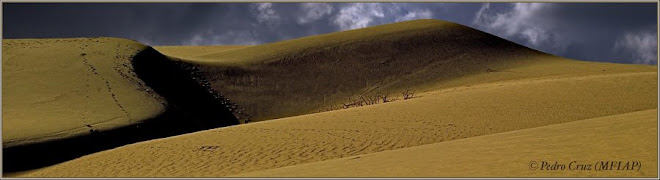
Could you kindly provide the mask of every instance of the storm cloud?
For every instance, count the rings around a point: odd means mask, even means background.
[[[109,36],[132,39],[151,45],[209,45],[260,44],[300,37],[417,19],[437,19],[451,21],[484,31],[532,48],[560,56],[582,60],[626,63],[657,64],[657,12],[655,3],[630,3],[626,4],[596,3],[184,3],[38,3],[3,3],[3,38],[52,38]]]

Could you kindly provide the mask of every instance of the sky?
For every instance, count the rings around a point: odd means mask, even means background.
[[[629,3],[625,4],[601,3],[185,3],[35,3],[3,3],[3,39],[28,38],[111,37],[129,38],[150,45],[250,45],[267,43],[307,36],[417,19],[438,19],[462,24],[538,50],[568,58],[591,61],[643,64],[657,64],[657,3]]]

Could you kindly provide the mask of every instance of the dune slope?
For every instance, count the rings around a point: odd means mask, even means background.
[[[438,82],[444,79],[454,78],[500,68],[503,62],[516,61],[522,57],[543,54],[485,33],[453,23],[434,20],[418,20],[301,38],[225,51],[203,55],[189,61],[202,64],[201,68],[212,86],[239,106],[245,109],[244,113],[250,116],[251,120],[256,121],[305,114],[316,111],[330,105],[337,105],[351,96],[380,93],[391,94],[429,82]]]
[[[20,171],[54,164],[87,154],[135,142],[235,124],[236,120],[215,95],[193,78],[193,68],[184,63],[169,59],[151,48],[130,40],[111,38],[76,38],[72,39],[36,39],[4,40],[3,47],[3,156],[4,172]]]
[[[157,108],[153,111],[132,110],[127,112],[152,112],[153,117],[141,121],[150,123],[110,126],[112,130],[101,129],[99,133],[80,134],[86,141],[76,140],[58,144],[61,152],[78,152],[73,156],[58,160],[59,164],[10,175],[21,177],[199,177],[291,175],[287,169],[300,169],[302,174],[326,176],[313,170],[342,163],[348,157],[374,156],[373,160],[360,163],[383,163],[385,156],[409,157],[423,164],[435,162],[415,153],[441,149],[459,156],[454,148],[487,148],[461,142],[485,143],[498,148],[471,156],[475,159],[494,159],[514,156],[506,151],[517,152],[529,150],[530,143],[538,145],[540,140],[525,130],[533,128],[542,134],[565,133],[550,140],[551,144],[572,136],[566,131],[581,129],[580,136],[588,132],[603,133],[602,129],[618,130],[624,135],[612,137],[612,141],[592,148],[617,149],[609,146],[650,147],[650,109],[657,109],[657,67],[645,65],[630,65],[576,61],[539,52],[474,29],[449,22],[434,20],[417,20],[253,46],[147,47],[137,44],[140,50],[129,54],[131,78],[117,78],[122,82],[137,78],[148,89],[126,95],[140,97],[145,94],[151,99],[129,98],[142,108]],[[40,132],[39,127],[21,126],[21,112],[49,101],[19,106],[22,96],[34,95],[45,96],[54,94],[36,86],[21,85],[19,77],[58,84],[59,77],[25,73],[30,61],[53,57],[59,62],[78,63],[70,58],[79,53],[66,48],[84,46],[84,42],[52,46],[49,54],[33,57],[27,52],[15,56],[10,50],[5,60],[5,48],[16,48],[21,46],[3,45],[3,77],[15,75],[7,85],[3,82],[3,97],[7,87],[18,87],[9,91],[15,98],[2,104],[13,109],[9,126],[3,126],[3,130],[16,127],[14,136],[26,139],[18,130]],[[25,145],[4,145],[5,164],[29,163],[25,158],[63,157],[44,152],[52,147],[53,140],[36,141],[39,148],[17,148]],[[445,173],[413,167],[404,172],[392,171],[387,175],[408,176],[418,173],[424,176],[527,176],[561,176],[557,174],[537,175],[510,169],[500,174],[488,170],[480,174],[456,167],[457,172]],[[61,114],[51,112],[48,120],[58,124],[52,129],[59,130],[88,116],[68,118],[68,109],[98,111],[112,115],[110,103],[89,107],[68,107],[75,101],[63,100],[51,108],[62,107]],[[400,100],[380,104],[321,112],[329,106],[341,106],[349,97],[368,96],[376,94],[398,95]],[[520,167],[524,169],[529,161],[567,150],[560,147],[548,147],[538,153],[529,153]],[[630,156],[630,151],[623,151],[621,158],[640,158],[647,164],[657,163],[650,150]],[[94,53],[103,64],[116,55],[103,47]],[[84,68],[73,69],[60,75],[67,80],[85,76]],[[471,164],[456,157],[448,157],[440,152],[427,156],[461,164]],[[617,158],[617,152],[596,151],[587,157]],[[113,80],[90,82],[92,87],[115,87]],[[587,139],[562,143],[572,148],[591,143]],[[617,176],[650,176],[658,173],[646,170],[637,174],[613,174]],[[403,100],[400,96],[405,89],[415,91],[415,98]],[[204,129],[236,124],[240,121],[263,121],[208,130]],[[51,64],[32,67],[36,73],[48,68]],[[639,123],[623,124],[615,121],[627,118]],[[366,169],[354,176],[369,176],[372,171]],[[95,65],[93,69],[112,69],[110,65]],[[73,144],[103,147],[80,151],[86,147]],[[94,91],[83,83],[80,91]],[[623,141],[624,137],[639,137],[639,140]],[[604,137],[588,137],[594,141],[604,141]],[[515,163],[522,159],[492,163]],[[28,137],[42,138],[42,134],[35,133]],[[152,101],[158,106],[139,104]],[[582,122],[599,121],[591,126]],[[31,123],[42,122],[34,116]],[[5,62],[11,67],[6,75]],[[498,143],[493,137],[506,139]],[[123,103],[123,98],[110,95]],[[410,165],[416,162],[410,161],[402,164]],[[68,92],[68,87],[57,87]],[[54,137],[67,140],[76,138]],[[89,46],[106,46],[102,43]],[[24,40],[30,44],[37,41]],[[449,168],[442,165],[432,167]]]
[[[210,130],[134,144],[90,155],[22,175],[26,177],[217,177],[321,161],[447,141],[600,117],[657,108],[657,72],[645,71],[643,67],[640,72],[628,73],[603,72],[599,75],[579,76],[556,76],[508,81],[474,86],[432,91],[413,99],[369,106],[292,117]],[[601,157],[612,157],[612,152],[602,152]],[[459,176],[471,176],[467,173]]]
[[[597,73],[608,70],[619,71],[637,71],[642,66],[617,66],[605,63],[585,63],[545,54],[474,29],[450,22],[435,20],[417,20],[307,37],[266,44],[227,50],[215,53],[211,53],[184,60],[199,64],[200,68],[213,88],[219,91],[237,105],[237,109],[244,109],[240,118],[257,121],[306,114],[320,111],[332,106],[342,106],[350,96],[354,98],[360,95],[369,96],[380,94],[398,95],[407,89],[416,92],[488,82],[525,78],[532,76],[542,77],[551,75]]]
[[[648,110],[541,127],[514,131],[452,141],[344,158],[235,175],[239,177],[657,177],[657,109]],[[642,165],[631,170],[605,170],[597,171],[602,162],[614,162],[623,161],[622,166],[629,162],[638,162]],[[565,165],[564,170],[550,170],[541,167],[544,161],[550,164],[556,163]],[[578,164],[588,164],[589,167],[579,167]]]
[[[222,45],[218,46],[155,46],[154,48],[158,51],[165,55],[183,59],[191,59],[202,60],[196,57],[205,55],[210,54],[219,53],[224,51],[236,49],[240,48],[249,47],[242,45]]]
[[[3,40],[3,103],[3,147],[7,147],[85,134],[89,134],[91,130],[104,130],[136,123],[156,116],[165,110],[165,100],[156,94],[139,79],[132,69],[131,58],[147,47],[134,41],[110,38],[78,39],[63,39]]]

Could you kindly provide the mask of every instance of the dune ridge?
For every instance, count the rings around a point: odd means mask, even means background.
[[[88,154],[140,141],[237,124],[237,121],[224,105],[219,96],[193,78],[195,72],[193,66],[165,57],[153,49],[133,41],[114,38],[77,38],[73,39],[43,39],[5,40],[3,47],[3,105],[3,172],[13,172],[42,167],[58,163]],[[37,47],[41,53],[32,53]]]
[[[643,73],[619,73],[608,76],[596,76],[585,78],[567,78],[536,82],[506,83],[490,86],[475,86],[466,91],[431,92],[410,100],[298,116],[215,129],[134,144],[90,155],[23,175],[24,177],[220,177],[302,164],[311,163],[442,142],[450,142],[461,139],[582,120],[657,108],[657,87],[657,72]],[[78,171],[67,171],[74,167],[84,167]],[[140,162],[153,162],[146,165]]]
[[[418,92],[506,80],[567,74],[580,75],[587,73],[595,74],[607,70],[622,72],[646,69],[653,71],[652,67],[583,62],[562,58],[537,51],[462,25],[438,20],[415,20],[410,21],[300,38],[278,42],[219,51],[214,54],[212,49],[197,57],[181,60],[197,64],[212,87],[244,109],[242,120],[256,121],[301,115],[321,111],[331,106],[340,106],[350,97],[384,94],[396,95],[407,90]],[[176,56],[175,47],[167,47],[171,54]]]
[[[416,20],[411,21],[301,38],[272,43],[222,51],[184,60],[200,64],[200,68],[209,81],[212,87],[245,109],[244,113],[250,116],[250,120],[257,121],[306,114],[346,100],[347,97],[362,94],[366,95],[378,93],[397,94],[406,89],[415,89],[430,82],[440,82],[465,76],[502,70],[521,63],[531,63],[524,60],[533,56],[548,55],[471,28],[449,22],[436,20]]]
[[[633,122],[649,125],[650,109],[657,109],[657,66],[631,65],[577,61],[543,53],[455,23],[435,20],[417,20],[253,46],[144,47],[133,57],[132,66],[137,77],[166,103],[166,111],[151,121],[156,125],[139,128],[142,133],[151,134],[160,130],[183,130],[162,136],[158,139],[143,139],[78,155],[58,164],[11,175],[19,177],[213,177],[236,176],[294,176],[287,169],[304,171],[299,175],[324,176],[310,171],[360,156],[379,157],[369,161],[359,161],[363,164],[382,162],[383,154],[401,153],[403,158],[425,159],[413,153],[452,147],[469,147],[476,146],[444,145],[465,142],[487,142],[503,150],[516,148],[515,143],[538,141],[524,132],[531,128],[558,127],[573,127],[573,121],[586,132],[603,133],[597,130],[615,119],[636,118]],[[328,106],[341,104],[349,97],[376,94],[397,94],[404,90],[415,91],[416,98],[366,106],[316,113]],[[407,176],[417,171],[426,176],[469,176],[471,171],[443,174],[423,171],[428,169],[413,168],[398,175]],[[651,147],[648,141],[614,141],[611,145],[635,145]],[[613,123],[606,128],[623,128],[621,132],[630,132],[633,124]],[[519,141],[505,141],[498,143],[493,137],[512,138],[525,137]],[[533,175],[513,169],[499,175]],[[616,174],[612,176],[650,176],[655,172],[646,171],[642,174]],[[475,155],[478,159],[488,153],[509,155],[499,150]],[[241,122],[251,123],[199,131],[217,126],[233,125]],[[596,126],[588,126],[580,121],[599,121]],[[607,152],[598,152],[592,156],[613,157]],[[369,176],[369,169],[354,176]],[[645,151],[643,158],[653,161],[650,154]],[[556,132],[558,128],[545,128],[544,132]],[[565,149],[558,148],[542,152],[560,152]],[[111,139],[124,139],[124,136],[105,136]],[[627,113],[645,111],[639,116]],[[455,159],[448,158],[450,162],[465,163]],[[649,139],[649,133],[645,133],[641,139]],[[3,43],[3,77],[5,60]],[[43,148],[30,153],[44,152]]]
[[[250,47],[245,45],[219,45],[215,46],[155,46],[154,48],[158,51],[165,55],[181,59],[194,59],[198,61],[202,61],[204,60],[195,57],[203,56],[209,54],[214,54],[219,53],[225,51],[241,48]]]
[[[559,124],[519,130],[452,141],[431,144],[324,161],[234,175],[231,177],[480,177],[484,178],[491,177],[643,177],[650,178],[657,177],[657,140],[657,109],[650,109]],[[642,167],[637,171],[595,171],[595,163],[599,161],[619,161],[617,160],[642,162]],[[565,165],[567,169],[552,171],[535,169],[530,171],[529,166],[532,161],[539,164],[544,161],[552,163],[558,162]],[[578,169],[577,163],[592,165],[590,169]],[[616,158],[610,157],[604,158],[601,154],[611,154],[616,151]],[[639,146],[628,146],[633,143]]]
[[[81,39],[41,39],[3,40],[3,86],[12,88],[3,88],[3,125],[17,129],[5,129],[3,135],[3,146],[12,146],[38,141],[33,138],[48,138],[48,134],[60,134],[64,131],[72,132],[67,136],[74,136],[88,131],[84,124],[92,125],[110,121],[121,122],[120,124],[129,124],[155,116],[164,110],[162,97],[148,93],[149,88],[145,86],[132,72],[130,65],[130,56],[147,47],[136,42],[121,39],[109,38]],[[60,118],[80,119],[88,122],[77,122],[73,124],[55,124],[68,122],[42,121],[43,117],[52,116],[59,113]],[[94,108],[99,109],[104,108],[108,113],[96,115],[85,111]],[[143,104],[135,104],[133,108],[127,103],[130,99],[140,99]],[[29,128],[25,126],[41,126],[37,128]],[[94,105],[84,101],[95,101]],[[32,53],[37,50],[44,53]],[[100,130],[107,128],[101,125]]]

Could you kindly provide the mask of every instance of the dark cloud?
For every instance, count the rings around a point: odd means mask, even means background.
[[[657,33],[656,5],[639,3],[633,4],[593,4],[559,3],[555,4],[537,3],[527,3],[501,4],[483,4],[475,17],[472,26],[522,44],[547,52],[571,58],[596,61],[621,62],[655,64],[657,57]]]
[[[607,4],[583,3],[422,3],[153,3],[85,3],[81,4],[61,3],[54,4],[34,3],[3,3],[3,38],[45,38],[109,36],[133,39],[151,45],[200,45],[223,44],[259,44],[306,36],[408,20],[432,18],[451,21],[472,27],[539,50],[570,58],[594,61],[655,64],[657,57],[657,20],[656,3]]]

